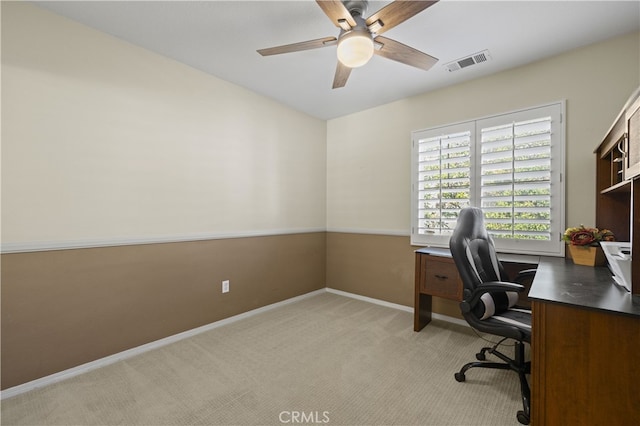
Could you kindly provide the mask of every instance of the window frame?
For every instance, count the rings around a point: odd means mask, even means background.
[[[421,200],[419,194],[421,189],[418,184],[420,171],[418,165],[420,153],[418,141],[443,135],[448,135],[463,131],[471,131],[470,160],[471,186],[469,192],[470,205],[481,207],[481,164],[482,152],[481,148],[482,128],[487,129],[492,124],[506,124],[510,122],[518,122],[529,119],[537,119],[546,115],[551,116],[551,173],[550,240],[538,240],[494,238],[497,251],[508,253],[533,254],[552,256],[565,256],[565,245],[561,238],[565,228],[565,198],[566,134],[566,101],[562,100],[549,103],[440,126],[436,126],[411,132],[411,225],[410,229],[411,245],[418,246],[448,247],[450,234],[427,235],[419,233],[419,222],[418,213]]]

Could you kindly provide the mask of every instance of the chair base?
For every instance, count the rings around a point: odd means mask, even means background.
[[[517,341],[515,343],[515,359],[510,358],[497,350],[497,346],[503,341],[501,341],[492,347],[483,347],[480,352],[476,354],[477,362],[471,362],[464,365],[459,372],[455,373],[454,378],[459,382],[464,382],[466,378],[465,373],[471,368],[477,367],[510,370],[515,371],[519,376],[520,381],[523,406],[523,410],[517,411],[517,419],[519,423],[527,425],[530,423],[530,390],[528,382],[526,378],[526,374],[530,374],[531,366],[531,362],[525,362],[524,343]],[[498,357],[505,362],[502,363],[490,362],[485,362],[487,352]]]

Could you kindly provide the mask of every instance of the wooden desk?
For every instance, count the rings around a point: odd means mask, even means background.
[[[449,249],[425,248],[416,250],[415,269],[414,331],[419,331],[431,321],[432,307],[432,295],[458,301],[462,300],[463,286]]]
[[[615,284],[607,267],[578,266],[562,258],[541,258],[529,295],[532,302],[532,329],[531,420],[533,425],[623,425],[640,424],[640,296],[633,296]]]

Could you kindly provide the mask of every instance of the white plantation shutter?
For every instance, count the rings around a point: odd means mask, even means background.
[[[417,180],[415,187],[417,194],[417,201],[415,208],[417,215],[415,230],[418,235],[425,236],[435,241],[446,242],[451,232],[455,226],[459,210],[470,205],[471,173],[471,154],[473,131],[467,124],[455,126],[448,126],[443,133],[440,129],[424,132],[414,139],[415,148],[417,152]]]
[[[413,133],[413,154],[414,158],[413,179],[412,243],[446,246],[460,209],[470,205],[483,208],[487,228],[494,238],[497,248],[502,251],[562,255],[564,247],[559,237],[564,228],[564,193],[562,179],[564,168],[564,133],[562,121],[563,103],[549,105],[440,128],[426,130]]]
[[[550,157],[551,153],[550,140],[550,117],[545,117],[540,119],[481,129],[481,206],[485,213],[487,227],[495,237],[525,239],[550,239],[551,179]]]

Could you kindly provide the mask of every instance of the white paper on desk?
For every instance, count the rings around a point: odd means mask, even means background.
[[[600,242],[601,247],[602,247],[608,261],[609,267],[613,275],[614,281],[631,292],[631,256],[625,253],[630,253],[631,246],[629,242]]]

